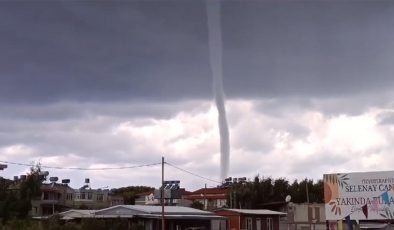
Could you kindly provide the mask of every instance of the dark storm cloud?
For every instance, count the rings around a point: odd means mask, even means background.
[[[246,88],[254,95],[267,95],[271,97],[289,95],[300,95],[335,96],[369,90],[376,91],[392,87],[394,82],[392,75],[394,68],[392,64],[394,52],[394,32],[390,29],[394,22],[394,2],[384,1],[265,1],[225,1],[224,8],[225,17],[223,25],[225,75],[227,91],[242,96]]]
[[[151,102],[147,103],[143,101],[110,102],[106,102],[94,103],[90,102],[82,103],[71,103],[69,102],[55,103],[47,105],[26,105],[22,106],[18,105],[4,105],[0,107],[0,118],[3,122],[4,125],[8,125],[7,119],[8,121],[16,120],[32,122],[47,122],[59,120],[76,120],[92,116],[113,117],[120,120],[132,118],[134,119],[150,117],[157,119],[168,119],[174,116],[182,109],[184,109],[193,114],[197,110],[206,108],[210,104],[201,104],[201,101],[197,101],[189,100],[191,101],[165,103],[167,102]]]
[[[140,144],[138,140],[122,135],[114,135],[113,131],[117,124],[116,119],[110,118],[102,118],[99,116],[95,116],[77,120],[66,120],[47,122],[32,122],[20,120],[9,121],[8,123],[1,121],[0,130],[0,147],[6,147],[18,145],[22,145],[26,146],[33,151],[32,156],[38,157],[64,156],[72,154],[89,159],[90,163],[111,163],[124,162],[125,159],[132,160],[136,162],[148,162],[154,159],[154,155],[143,153],[137,148]],[[144,155],[143,159],[140,155]]]
[[[153,2],[123,1],[108,2],[100,1],[85,2],[71,1],[41,2],[2,2],[0,15],[1,40],[0,69],[1,81],[0,96],[2,101],[22,101],[74,99],[89,100],[106,100],[139,97],[150,98],[181,97],[190,93],[194,95],[210,93],[210,76],[206,70],[207,62],[206,58],[207,46],[205,45],[206,29],[203,10],[204,5],[198,2],[186,1]]]
[[[211,74],[208,68],[207,28],[204,1],[48,1],[20,2],[2,1],[0,9],[0,102],[47,102],[63,100],[93,101],[135,99],[158,100],[169,100],[200,97],[208,98],[212,97],[211,86]],[[224,1],[222,12],[222,25],[224,52],[224,77],[226,94],[230,97],[266,96],[271,97],[301,95],[305,96],[339,95],[361,91],[385,90],[393,85],[393,77],[394,31],[390,29],[394,23],[394,1]]]
[[[372,108],[393,108],[392,100],[394,96],[392,92],[384,92],[379,89],[374,91],[354,94],[345,96],[333,95],[329,97],[320,97],[316,96],[310,97],[303,97],[299,96],[293,97],[287,96],[279,98],[268,99],[256,102],[255,105],[258,112],[280,119],[287,119],[288,114],[300,114],[309,111],[318,111],[330,117],[342,114],[353,115],[360,115]]]

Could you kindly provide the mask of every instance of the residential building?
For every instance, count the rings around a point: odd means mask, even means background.
[[[160,204],[160,203],[159,199],[155,199],[154,194],[154,190],[151,190],[151,191],[140,193],[135,195],[135,205],[156,205]]]
[[[103,209],[94,211],[86,210],[70,210],[65,212],[59,213],[62,219],[70,221],[77,221],[84,218],[102,219],[110,223],[114,221],[127,221],[128,225],[126,229],[130,229],[133,226],[138,224],[143,225],[144,229],[149,230],[160,230],[162,221],[162,206],[144,205],[119,205]],[[165,229],[170,230],[198,229],[213,230],[227,230],[226,218],[221,216],[216,215],[212,212],[204,211],[187,207],[169,206],[164,206]]]
[[[277,211],[288,213],[286,217],[282,217],[280,223],[280,230],[326,230],[325,213],[325,208],[324,203],[302,203],[300,204],[289,202],[282,201],[284,202],[274,202],[268,203],[261,205],[262,207]]]
[[[227,207],[227,199],[229,188],[225,187],[220,187],[216,188],[205,188],[199,189],[184,196],[184,198],[193,202],[199,202],[203,204],[204,206],[204,210],[213,210],[225,207]]]
[[[136,194],[135,203],[137,205],[160,205],[161,203],[160,199],[159,190],[152,190],[147,192]],[[168,195],[167,197],[166,194],[170,194],[165,192],[165,205],[170,206],[183,206],[187,207],[191,205],[191,201],[186,199],[185,199],[191,192],[186,191],[183,187],[179,189],[179,194],[180,198],[176,199],[167,198],[172,196]]]
[[[249,209],[223,209],[215,211],[216,215],[227,217],[228,219],[228,224],[229,230],[279,230],[279,222],[281,216],[286,216],[286,213],[280,212],[264,209],[253,210]]]
[[[67,210],[66,202],[67,202],[69,198],[66,194],[73,194],[73,189],[66,184],[50,183],[52,184],[41,184],[41,196],[32,199],[32,209],[29,214],[32,216],[49,215],[58,212],[62,211]]]
[[[326,228],[325,211],[325,207],[323,203],[313,203],[295,204],[290,202],[287,207],[288,230],[325,230]]]
[[[123,204],[123,197],[112,195],[108,189],[93,189],[86,184],[79,189],[74,189],[69,186],[68,183],[60,183],[53,182],[49,183],[45,183],[41,185],[41,196],[32,199],[32,209],[30,212],[30,216],[36,216],[49,215],[65,211],[71,209],[99,209],[106,208],[111,206]]]

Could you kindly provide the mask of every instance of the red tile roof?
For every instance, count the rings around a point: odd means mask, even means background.
[[[200,199],[205,199],[203,198],[210,199],[225,199],[227,198],[228,188],[202,188],[190,193],[190,194],[185,196],[185,199],[193,200]]]
[[[201,188],[203,189],[199,189],[191,193],[191,195],[198,194],[198,195],[203,194],[227,194],[227,193],[229,189],[227,188]]]

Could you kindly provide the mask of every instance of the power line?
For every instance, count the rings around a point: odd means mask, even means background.
[[[111,167],[92,168],[78,167],[64,167],[58,166],[38,165],[42,168],[50,169],[67,170],[72,170],[89,171],[116,170],[129,169],[146,167],[150,167],[158,165],[161,165],[161,161],[160,163],[154,163],[138,165],[129,166]],[[165,164],[196,177],[216,183],[221,184],[221,182],[208,178],[184,169],[167,162],[165,162]],[[25,166],[32,167],[37,166],[36,164],[30,163],[31,164],[25,163],[6,161],[1,161],[0,159],[0,163],[3,163],[12,165]]]
[[[159,165],[162,163],[153,163],[149,164],[146,164],[130,166],[112,167],[91,168],[77,167],[64,167],[56,166],[38,165],[42,168],[52,169],[67,170],[82,170],[86,171],[103,170],[110,170],[129,169],[138,168],[156,166],[154,165]],[[15,165],[32,167],[37,166],[34,164],[30,164],[14,162],[4,161],[0,161],[2,163]]]
[[[167,162],[164,163],[172,167],[184,172],[197,177],[213,182],[220,184],[222,183],[218,181],[216,181],[211,179],[197,174],[181,168],[172,164],[171,164]]]

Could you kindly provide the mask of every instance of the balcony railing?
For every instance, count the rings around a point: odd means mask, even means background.
[[[43,204],[59,204],[60,202],[60,200],[58,200],[52,199],[54,200],[49,199],[47,200],[40,200],[40,203]]]

